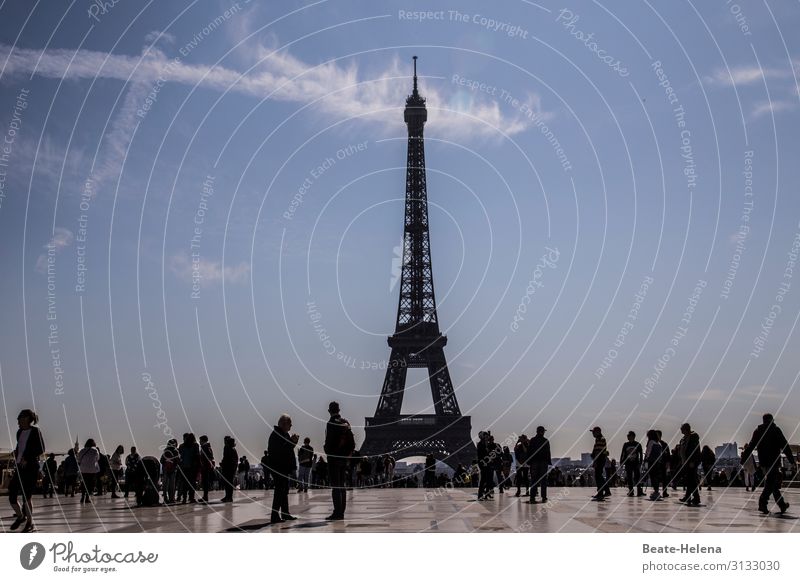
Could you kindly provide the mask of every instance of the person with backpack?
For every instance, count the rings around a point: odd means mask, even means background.
[[[290,415],[282,414],[268,439],[268,448],[269,466],[275,485],[270,524],[275,524],[298,519],[289,513],[288,498],[290,484],[290,475],[296,468],[295,447],[299,439],[298,435],[289,433],[292,426],[292,421]]]
[[[656,431],[651,429],[647,433],[648,442],[647,443],[644,456],[647,467],[645,478],[649,478],[652,489],[653,489],[649,498],[652,501],[657,501],[662,499],[661,490],[662,485],[661,481],[663,474],[663,451],[662,446]]]
[[[162,483],[164,502],[166,504],[174,504],[175,502],[177,467],[179,463],[179,456],[176,439],[169,439],[160,459],[163,474]]]
[[[354,435],[349,422],[340,415],[340,405],[334,401],[329,404],[328,410],[330,418],[326,426],[324,449],[328,463],[328,475],[332,491],[333,512],[325,519],[329,521],[344,520],[346,505],[346,477],[349,460],[355,449],[355,442]]]

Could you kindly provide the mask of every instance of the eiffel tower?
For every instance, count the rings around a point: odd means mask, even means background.
[[[369,457],[390,454],[396,458],[433,455],[453,468],[460,463],[467,469],[478,454],[471,438],[471,417],[461,415],[443,351],[448,339],[440,332],[434,291],[430,247],[423,130],[427,117],[425,99],[419,95],[416,68],[416,56],[414,56],[413,93],[407,97],[404,117],[408,130],[407,160],[402,268],[395,333],[387,339],[391,354],[375,415],[365,419],[365,440],[359,454]],[[402,415],[401,410],[408,368],[427,368],[433,398],[435,414]]]

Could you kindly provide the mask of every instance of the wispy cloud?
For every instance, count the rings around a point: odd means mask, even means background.
[[[189,282],[197,281],[202,287],[218,283],[224,280],[229,283],[237,284],[246,282],[249,277],[250,265],[244,261],[234,265],[227,265],[223,267],[221,262],[207,259],[201,257],[195,258],[189,257],[187,253],[181,252],[173,255],[170,259],[169,267],[171,272],[178,277]]]
[[[731,86],[735,85],[740,86],[763,82],[761,78],[770,79],[784,79],[792,77],[793,72],[791,67],[781,68],[761,68],[753,66],[743,66],[730,69],[716,69],[713,74],[705,77],[706,82],[713,85]]]
[[[55,255],[59,254],[62,250],[72,245],[74,238],[73,232],[65,228],[57,227],[49,242],[42,247],[46,250],[38,257],[35,268],[36,271],[43,274],[47,273],[48,263],[48,253]]]
[[[329,62],[313,66],[304,62],[285,50],[277,51],[261,46],[258,55],[258,66],[246,74],[226,67],[187,63],[167,57],[161,50],[151,48],[142,55],[122,55],[86,50],[52,49],[44,51],[0,45],[0,62],[8,60],[3,76],[36,74],[43,77],[76,80],[103,78],[123,81],[130,80],[139,91],[130,91],[122,110],[134,108],[145,97],[140,92],[163,77],[166,81],[221,91],[231,91],[262,99],[268,96],[276,100],[301,104],[314,103],[318,111],[338,119],[358,116],[363,120],[379,123],[384,127],[402,124],[402,116],[387,115],[386,111],[402,107],[402,98],[409,90],[409,67],[395,58],[383,72],[362,77],[355,61],[345,63]],[[428,100],[430,125],[456,137],[497,135],[498,130],[512,136],[532,126],[516,113],[510,115],[502,110],[497,101],[481,95],[466,101],[456,99],[455,87],[448,95],[437,89],[431,81],[423,89]],[[553,115],[543,111],[538,96],[532,95],[529,99],[536,111],[548,118]],[[129,113],[125,119],[132,121]]]
[[[751,110],[750,115],[752,119],[757,119],[765,115],[779,113],[785,111],[795,110],[798,106],[797,102],[785,100],[773,100],[769,101],[761,101],[756,103]]]

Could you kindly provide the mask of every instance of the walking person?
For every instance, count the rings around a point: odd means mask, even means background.
[[[201,483],[203,491],[203,495],[200,501],[203,503],[209,503],[208,494],[211,487],[211,483],[213,478],[215,465],[214,454],[207,435],[202,435],[199,440],[200,442],[200,469]]]
[[[270,524],[275,524],[298,519],[289,513],[288,500],[290,475],[296,468],[295,447],[299,439],[299,435],[289,433],[292,426],[292,419],[286,414],[282,414],[268,439],[268,448],[269,466],[275,485]]]
[[[699,435],[692,430],[689,423],[684,423],[681,427],[682,438],[679,445],[681,457],[682,469],[682,473],[685,481],[686,491],[684,497],[679,500],[690,506],[700,506],[700,501],[698,475],[698,468],[701,462],[701,451]]]
[[[530,496],[528,503],[533,504],[537,503],[536,497],[541,488],[541,503],[547,503],[547,478],[549,466],[552,462],[549,440],[544,435],[546,429],[542,426],[538,426],[536,430],[536,434],[530,441],[528,448],[528,463],[530,468],[531,478]]]
[[[94,439],[89,438],[77,456],[80,471],[82,486],[82,490],[81,503],[92,503],[91,496],[95,486],[95,482],[100,469],[99,463],[100,453],[96,446]]]
[[[510,475],[514,459],[509,447],[505,446],[502,448],[501,463],[501,470],[504,488],[509,490],[512,486]]]
[[[325,519],[331,521],[344,519],[346,507],[346,486],[345,481],[350,457],[355,449],[355,442],[353,433],[349,422],[340,416],[340,405],[334,401],[329,404],[328,410],[330,418],[326,426],[324,449],[328,463],[328,475],[332,491],[333,512]]]
[[[111,480],[111,498],[119,498],[118,491],[121,491],[120,482],[123,475],[123,463],[122,456],[124,453],[124,447],[120,444],[116,448],[109,461],[112,479]]]
[[[661,491],[663,474],[663,451],[660,440],[655,430],[650,430],[646,432],[648,439],[644,455],[647,468],[645,478],[649,478],[652,489],[649,499],[652,501],[657,501],[662,499]]]
[[[45,448],[42,433],[38,426],[38,416],[31,409],[23,409],[18,415],[18,429],[16,433],[16,446],[13,452],[15,464],[14,473],[9,484],[9,502],[16,516],[15,520],[10,527],[12,531],[18,529],[24,523],[23,533],[35,532],[32,498],[39,474],[39,458],[44,452]]]
[[[746,491],[755,491],[755,480],[756,466],[754,458],[752,454],[750,454],[750,444],[746,443],[742,448],[743,450],[740,458]]]
[[[627,442],[623,444],[622,451],[620,457],[620,466],[624,467],[629,498],[634,496],[634,487],[636,490],[636,496],[644,496],[645,494],[642,487],[641,470],[644,454],[641,444],[636,439],[636,435],[634,431],[629,431],[627,435]]]
[[[160,463],[162,468],[162,485],[164,500],[164,504],[176,504],[177,469],[180,462],[179,454],[177,446],[178,444],[176,439],[169,439],[160,459]]]
[[[789,508],[789,503],[785,501],[780,490],[781,478],[781,453],[785,454],[788,463],[796,470],[797,462],[781,429],[774,422],[772,414],[764,414],[762,418],[763,423],[756,428],[750,441],[750,447],[747,454],[751,458],[754,449],[758,454],[759,464],[764,474],[764,487],[758,501],[758,510],[764,514],[769,514],[768,503],[771,494],[783,515]]]
[[[607,495],[608,489],[605,478],[605,466],[609,456],[605,437],[602,434],[602,430],[598,425],[590,431],[595,439],[591,455],[597,493],[591,498],[596,501],[603,501]]]
[[[220,464],[220,475],[225,494],[221,501],[225,503],[233,502],[234,480],[238,462],[238,453],[235,447],[235,439],[229,436],[225,436],[224,440],[223,455]]]
[[[137,481],[137,472],[139,468],[140,457],[135,446],[132,446],[129,453],[126,458],[125,463],[126,468],[125,475],[125,488],[124,497],[128,498],[130,490],[134,488]]]
[[[298,450],[297,456],[298,460],[298,492],[308,492],[311,471],[315,461],[316,457],[314,450],[310,443],[310,437],[305,437],[303,444]]]
[[[527,436],[523,434],[519,437],[514,449],[514,455],[516,466],[515,478],[517,490],[515,496],[520,498],[521,492],[521,487],[525,486],[525,497],[529,497],[530,483],[530,476],[528,462],[528,455],[529,441]]]

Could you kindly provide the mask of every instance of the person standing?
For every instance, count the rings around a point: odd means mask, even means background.
[[[597,491],[592,499],[596,501],[602,501],[606,498],[607,485],[605,479],[605,466],[609,456],[605,437],[602,434],[602,430],[598,425],[590,431],[595,439],[591,455]]]
[[[643,450],[641,444],[636,441],[636,435],[634,431],[629,431],[627,435],[627,442],[623,444],[620,460],[620,466],[624,467],[629,497],[634,497],[634,488],[636,488],[636,496],[644,496],[641,479],[641,469],[643,458]]]
[[[50,453],[44,464],[43,471],[43,478],[42,485],[43,499],[48,497],[53,498],[56,487],[56,480],[58,465],[55,459],[55,453]]]
[[[663,451],[660,440],[655,430],[648,430],[647,435],[648,439],[645,451],[645,460],[647,467],[645,478],[649,478],[652,489],[650,497],[650,501],[657,501],[662,499],[661,491],[662,486],[661,479],[663,475]]]
[[[135,446],[132,446],[129,453],[126,458],[125,463],[126,468],[125,475],[125,488],[124,497],[128,498],[130,490],[135,487],[135,484],[137,480],[137,472],[139,468],[140,457]]]
[[[162,470],[162,484],[164,500],[164,504],[174,504],[176,501],[176,484],[177,468],[180,461],[177,445],[177,439],[169,439],[160,459]]]
[[[531,477],[530,498],[528,502],[532,504],[537,503],[536,497],[541,487],[541,503],[547,503],[547,476],[549,467],[552,462],[549,440],[544,435],[546,429],[542,426],[538,426],[536,430],[536,434],[530,441],[528,448],[528,463],[530,467]]]
[[[660,482],[663,488],[662,497],[667,498],[669,497],[668,487],[669,481],[669,474],[671,470],[671,458],[670,447],[663,439],[663,434],[661,430],[656,430],[656,434],[662,449],[661,465],[662,473],[660,477]]]
[[[789,503],[785,501],[780,490],[781,474],[781,453],[785,454],[788,463],[796,469],[797,462],[781,429],[774,422],[772,414],[764,414],[762,418],[763,423],[756,428],[750,441],[748,456],[752,457],[753,449],[758,453],[759,464],[764,474],[764,488],[758,500],[758,510],[764,514],[769,514],[768,503],[771,494],[783,515],[789,508]]]
[[[44,452],[45,448],[42,433],[38,426],[38,416],[31,409],[23,409],[18,415],[18,429],[16,433],[16,446],[14,452],[15,469],[9,487],[9,502],[16,516],[16,520],[10,525],[10,530],[16,530],[25,521],[24,533],[34,532],[32,495],[39,475],[39,458]]]
[[[223,455],[220,464],[220,474],[225,493],[222,502],[233,502],[234,480],[238,464],[238,453],[235,447],[235,439],[229,436],[225,436],[224,440]]]
[[[748,442],[742,447],[743,451],[740,458],[746,491],[755,491],[755,480],[756,466],[754,458],[752,454],[750,454],[750,446]]]
[[[345,481],[350,457],[355,449],[355,442],[353,433],[349,422],[341,417],[339,404],[334,401],[329,404],[328,411],[330,415],[326,428],[324,451],[327,456],[328,466],[328,474],[332,492],[333,512],[325,520],[332,521],[344,519],[346,507],[346,485]]]
[[[701,454],[701,463],[703,470],[703,479],[708,491],[712,491],[713,470],[716,460],[716,456],[709,446],[706,445],[702,447]]]
[[[209,503],[208,495],[211,488],[211,483],[213,478],[215,465],[214,454],[207,435],[202,435],[199,440],[200,442],[200,462],[201,482],[203,491],[203,495],[201,499],[201,503]]]
[[[298,472],[298,492],[308,492],[311,470],[316,459],[313,447],[310,444],[310,437],[305,437],[303,444],[298,450],[297,454],[299,467]]]
[[[111,498],[119,498],[117,492],[121,490],[119,484],[122,478],[123,472],[123,463],[122,456],[124,453],[124,447],[119,444],[116,448],[109,461],[112,478],[111,483]]]
[[[74,449],[69,449],[66,457],[62,463],[64,472],[63,471],[64,481],[64,494],[74,497],[79,473],[79,467]]]
[[[479,472],[478,487],[477,497],[478,501],[487,500],[493,497],[492,493],[493,489],[493,475],[492,462],[489,437],[488,431],[480,431],[478,434],[479,439],[476,448],[477,448]]]
[[[698,467],[701,461],[701,451],[699,435],[692,430],[689,423],[684,423],[681,427],[682,438],[679,445],[681,456],[686,493],[680,501],[690,506],[700,506],[700,501],[698,475]]]
[[[196,503],[195,494],[196,481],[200,466],[200,451],[199,446],[193,433],[184,433],[183,437],[183,441],[178,448],[179,458],[178,475],[177,473],[178,495],[179,499],[182,504],[188,503]]]
[[[99,463],[100,453],[93,439],[89,438],[77,456],[83,488],[80,502],[92,503],[91,496],[95,486],[95,482],[100,469]]]
[[[517,490],[515,496],[520,498],[521,492],[521,487],[525,486],[525,497],[529,496],[530,484],[528,461],[528,453],[529,441],[527,436],[523,434],[519,437],[514,449],[514,455],[516,466],[515,478]]]
[[[268,448],[269,466],[275,485],[270,524],[274,524],[297,519],[297,518],[289,513],[288,500],[290,475],[296,468],[295,447],[299,439],[299,435],[289,433],[292,426],[292,419],[286,414],[282,414],[268,439]]]

